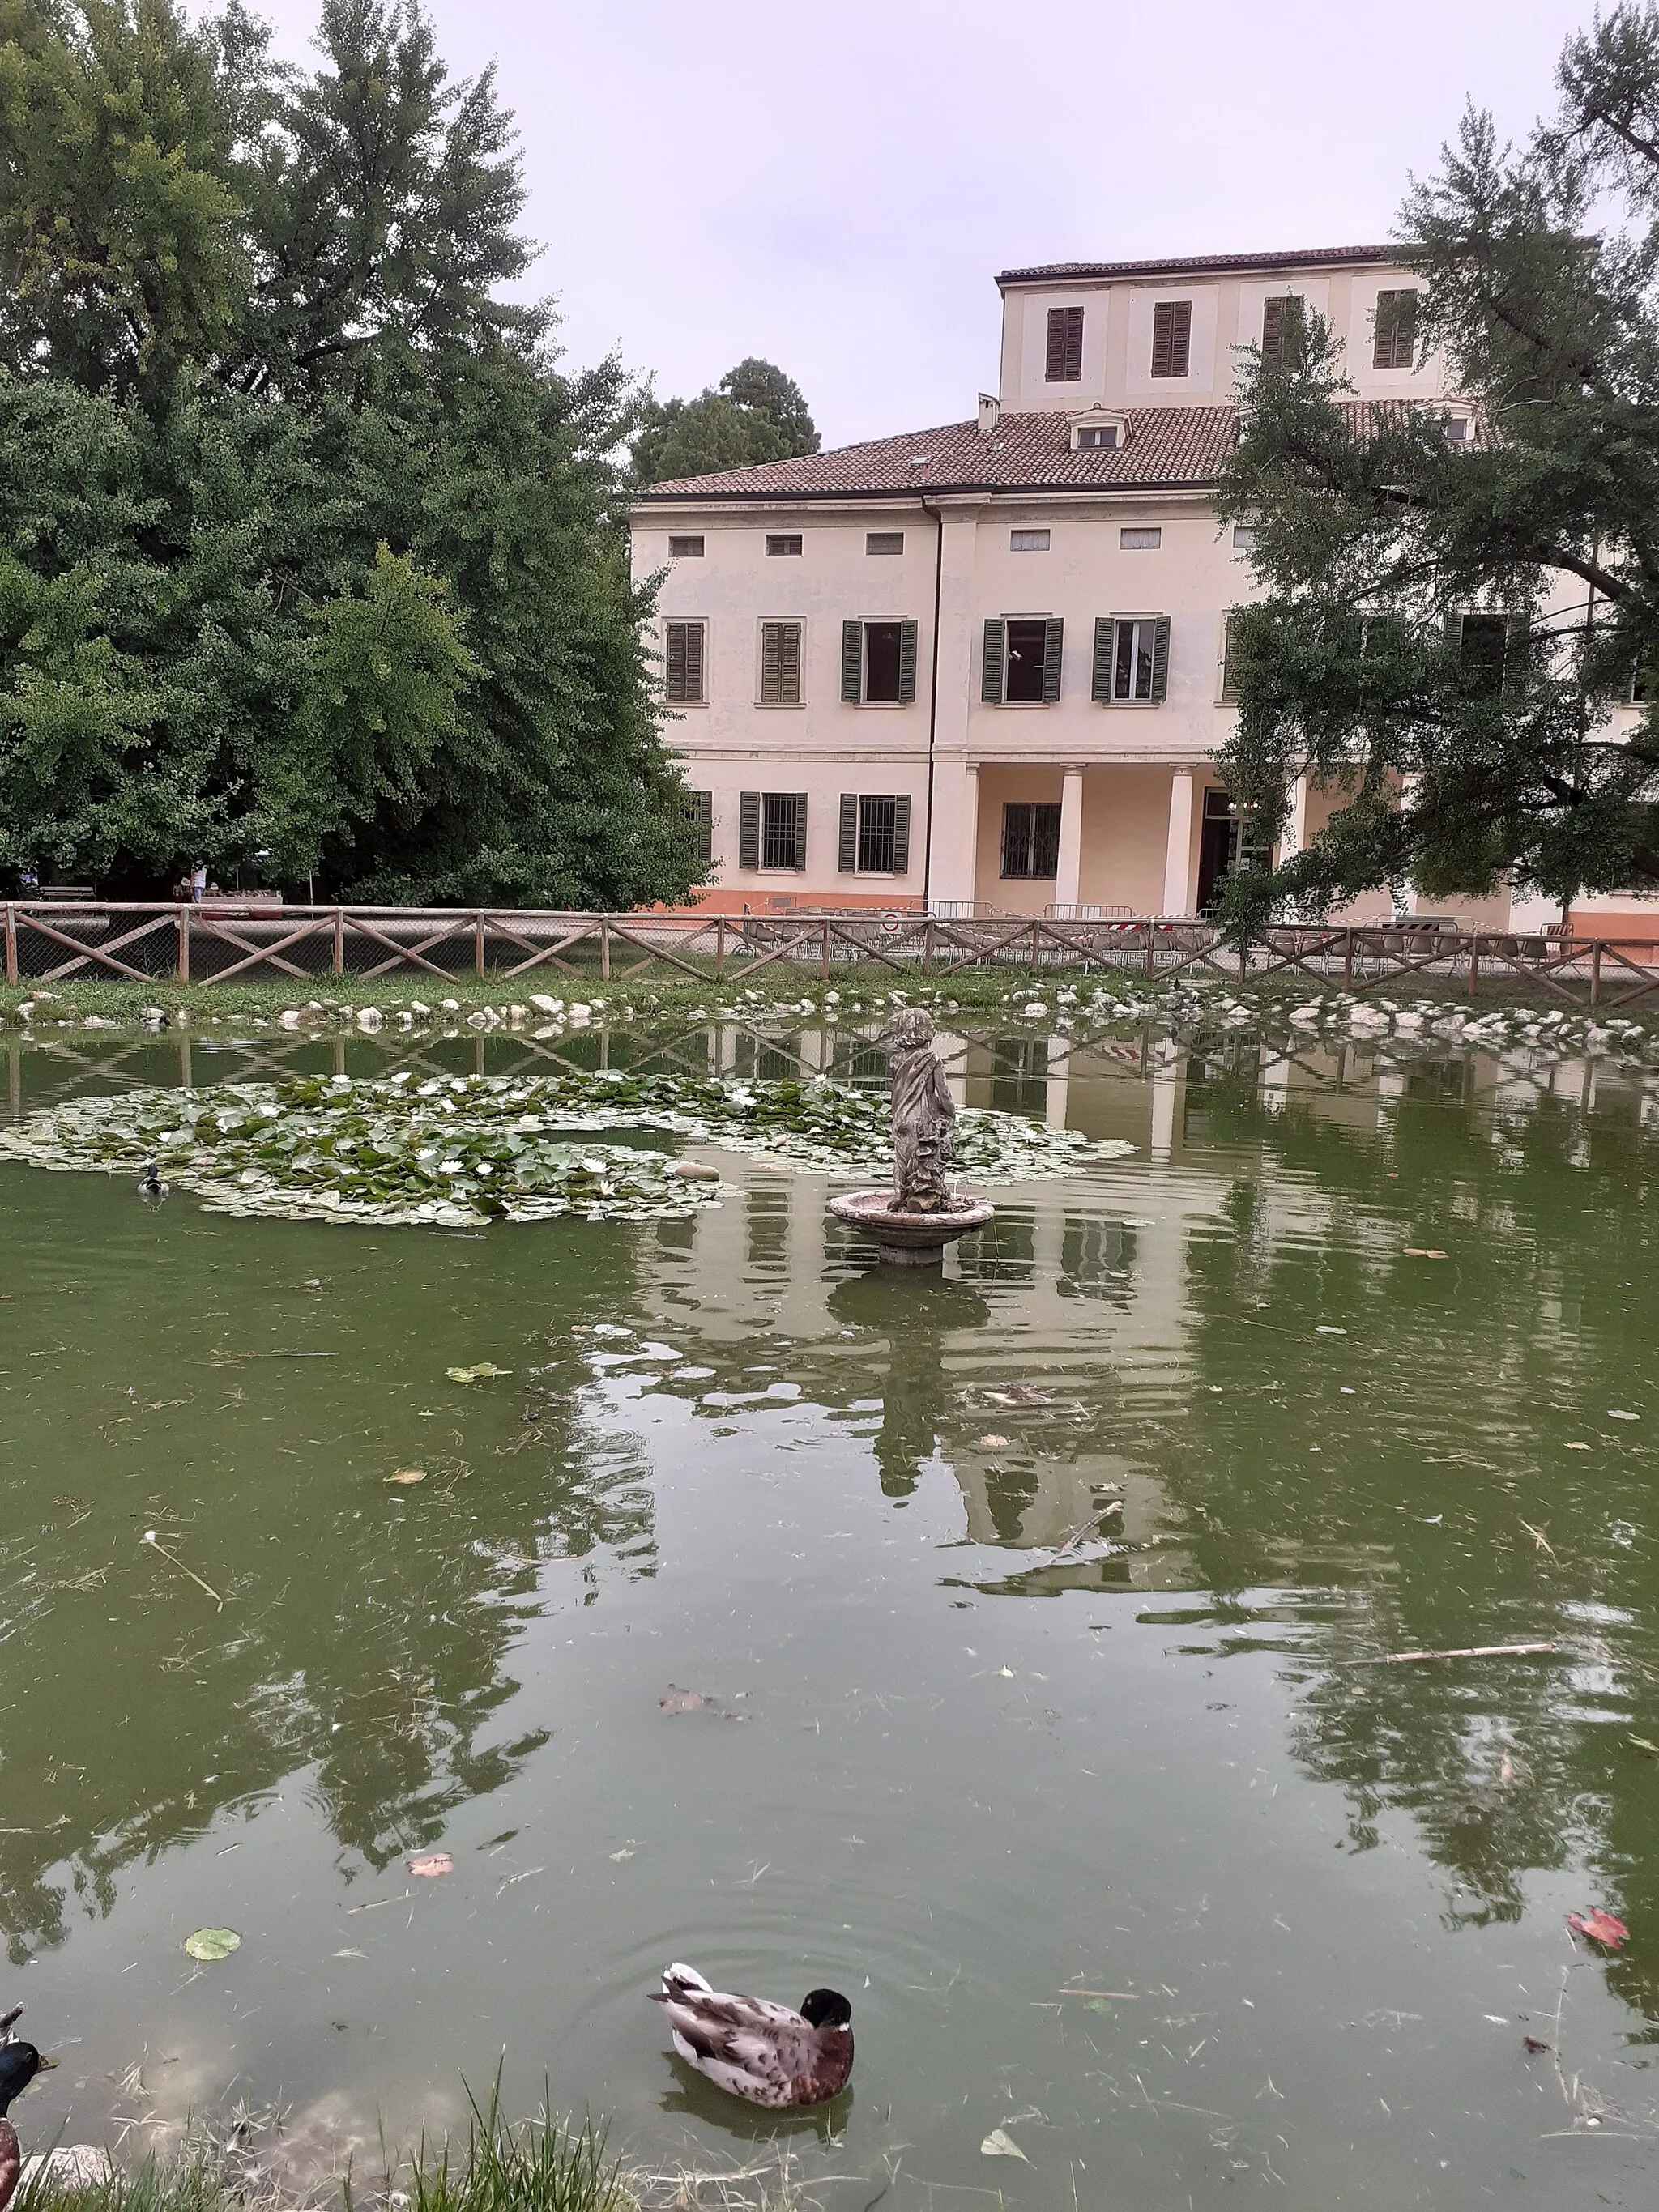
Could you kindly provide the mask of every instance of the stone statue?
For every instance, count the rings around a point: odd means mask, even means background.
[[[921,1215],[945,1212],[951,1204],[947,1177],[953,1154],[951,1129],[957,1110],[933,1047],[934,1023],[924,1010],[906,1008],[896,1016],[888,1032],[891,1046],[890,1075],[895,1164],[893,1212]]]

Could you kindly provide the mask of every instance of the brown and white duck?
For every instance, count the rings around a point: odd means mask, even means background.
[[[675,2049],[686,2062],[719,2087],[752,2103],[775,2110],[821,2104],[838,2095],[849,2080],[854,2057],[850,2002],[832,1989],[814,1989],[803,1999],[799,2012],[763,1999],[716,1991],[698,1972],[678,1962],[665,1971],[663,1990],[650,1996],[666,2008]]]

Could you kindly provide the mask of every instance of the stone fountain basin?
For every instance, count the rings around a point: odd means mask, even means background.
[[[994,1216],[994,1206],[984,1200],[957,1199],[946,1209],[932,1214],[896,1212],[890,1190],[870,1190],[839,1194],[828,1201],[831,1214],[876,1239],[882,1259],[893,1264],[915,1266],[938,1265],[946,1247],[962,1237],[985,1226]]]

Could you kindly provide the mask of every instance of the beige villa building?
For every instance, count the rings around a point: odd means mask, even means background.
[[[1233,393],[1242,348],[1275,348],[1303,304],[1328,319],[1346,348],[1346,369],[1361,400],[1410,399],[1443,409],[1453,438],[1467,418],[1435,362],[1417,365],[1415,278],[1380,246],[1010,270],[998,278],[1003,305],[1000,390],[969,419],[803,458],[655,485],[632,512],[635,574],[666,573],[659,605],[671,741],[684,757],[714,870],[708,902],[727,912],[861,907],[1031,916],[1191,915],[1205,910],[1244,836],[1212,765],[1230,719],[1225,611],[1252,593],[1247,529],[1218,526],[1212,487],[1238,433]],[[1298,788],[1287,838],[1306,837],[1331,802]],[[1498,927],[1524,918],[1507,896],[1465,909]]]

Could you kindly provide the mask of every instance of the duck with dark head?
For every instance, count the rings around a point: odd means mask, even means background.
[[[8,2205],[16,2187],[22,2164],[18,2136],[9,2116],[11,2101],[25,2091],[39,2073],[57,2066],[57,2059],[43,2055],[31,2043],[12,2039],[9,2032],[23,2008],[20,2004],[0,2017],[0,2032],[7,2039],[0,2044],[0,2212]]]

